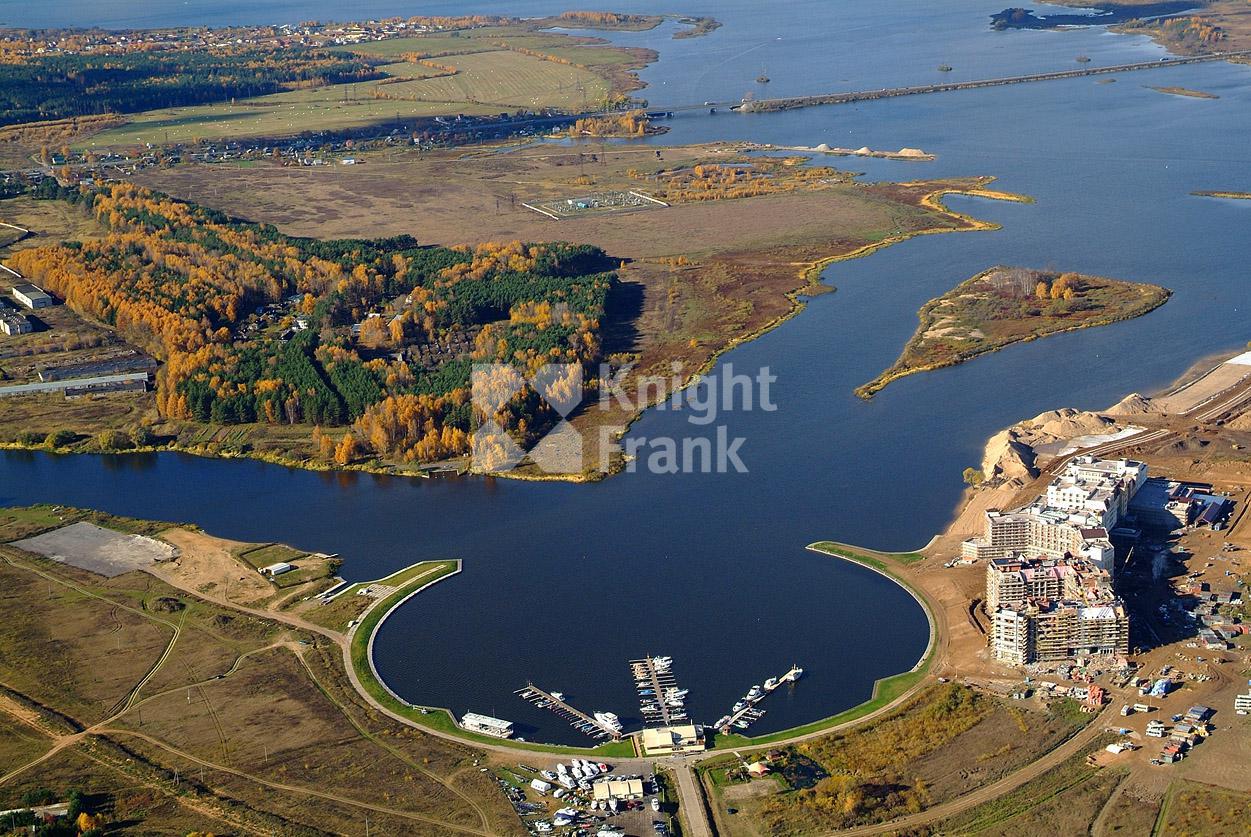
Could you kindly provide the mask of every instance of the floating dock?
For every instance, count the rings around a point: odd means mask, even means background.
[[[646,725],[667,727],[679,723],[690,723],[685,708],[669,706],[665,696],[670,690],[678,690],[678,685],[671,669],[672,662],[669,658],[659,657],[649,657],[629,662],[640,701],[640,711]]]
[[[515,694],[541,708],[547,709],[569,722],[572,727],[596,739],[609,738],[615,741],[622,739],[622,733],[586,714],[559,698],[535,685],[531,682],[521,689],[516,690]]]
[[[716,726],[722,734],[729,734],[736,728],[741,731],[764,715],[765,711],[757,706],[765,697],[785,684],[797,682],[803,673],[803,669],[794,664],[785,674],[778,678],[770,686],[768,680],[761,689],[761,693],[755,698],[744,696],[741,701],[746,705],[736,712],[732,712],[718,721]]]

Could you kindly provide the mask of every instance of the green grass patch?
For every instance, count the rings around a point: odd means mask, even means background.
[[[259,569],[276,563],[285,562],[291,563],[307,555],[309,553],[281,544],[274,543],[242,551],[236,556],[255,569]]]
[[[862,563],[880,570],[888,571],[888,562],[892,561],[904,564],[911,564],[925,559],[925,555],[919,552],[885,553],[854,548],[847,545],[832,541],[821,541],[810,545],[811,549]]]

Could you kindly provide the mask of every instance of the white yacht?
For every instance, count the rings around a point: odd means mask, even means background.
[[[615,731],[621,731],[622,725],[617,715],[611,712],[595,712],[594,717],[600,724]]]

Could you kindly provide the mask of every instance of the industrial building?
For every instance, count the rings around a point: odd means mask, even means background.
[[[1213,493],[1212,485],[1156,479],[1147,482],[1130,505],[1130,511],[1142,525],[1166,530],[1193,525],[1203,525],[1218,529],[1223,526],[1233,508],[1233,503],[1227,497]]]
[[[25,315],[10,310],[4,307],[0,307],[0,331],[9,336],[14,336],[33,332],[33,325]]]
[[[644,795],[643,781],[639,778],[613,778],[593,782],[593,796],[595,800],[607,800],[611,798],[620,800],[642,799]]]
[[[12,291],[13,297],[31,310],[49,307],[54,304],[53,297],[33,284],[25,283],[14,287]]]

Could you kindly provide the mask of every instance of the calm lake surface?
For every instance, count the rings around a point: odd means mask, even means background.
[[[672,655],[695,719],[714,721],[750,686],[799,662],[810,673],[792,693],[770,697],[755,732],[768,732],[832,714],[869,697],[874,679],[911,668],[926,646],[925,616],[905,592],[876,574],[802,549],[823,537],[899,551],[919,547],[946,524],[960,498],[962,468],[979,463],[985,438],[1014,421],[1060,406],[1103,408],[1127,393],[1162,388],[1200,356],[1241,346],[1248,338],[1251,203],[1193,197],[1196,189],[1251,190],[1251,68],[1212,63],[1101,79],[1079,79],[762,115],[683,115],[659,143],[739,139],[785,144],[922,148],[939,156],[934,163],[834,159],[876,180],[995,174],[998,188],[1032,195],[1032,206],[953,197],[952,207],[1004,225],[1002,231],[922,237],[826,271],[837,292],[817,298],[799,318],[722,358],[741,372],[771,368],[777,410],[722,415],[731,436],[743,436],[748,475],[623,475],[589,487],[486,480],[424,481],[300,472],[248,461],[216,461],[174,454],[104,457],[14,453],[0,455],[0,503],[63,502],[144,517],[196,522],[214,534],[342,552],[346,579],[373,578],[421,558],[462,557],[464,573],[418,596],[388,621],[376,644],[379,669],[393,688],[412,701],[515,719],[530,739],[583,743],[568,726],[511,695],[528,680],[565,693],[580,709],[617,711],[627,723],[638,720],[626,660],[648,653]],[[663,58],[643,73],[655,105],[737,97],[751,89],[772,96],[1064,69],[1085,54],[1097,65],[1152,59],[1164,53],[1145,39],[1086,30],[991,32],[986,22],[1006,4],[959,0],[924,9],[904,1],[787,3],[785,14],[748,2],[683,5],[618,1],[614,10],[710,13],[726,24],[709,37],[672,42],[671,29],[611,36],[617,42],[657,47]],[[1177,292],[1168,305],[1138,320],[1020,345],[956,368],[905,378],[866,404],[851,392],[891,363],[912,332],[921,303],[997,263],[1071,270],[1160,283]],[[0,3],[0,20],[14,24],[131,26],[304,20],[465,11],[461,3],[80,2],[34,8]],[[632,429],[640,437],[704,435],[684,414],[656,409]],[[472,10],[543,14],[568,7],[566,2],[475,3]],[[1178,85],[1218,94],[1212,101],[1161,94],[1145,85]],[[773,79],[766,89],[754,83],[763,70]]]

